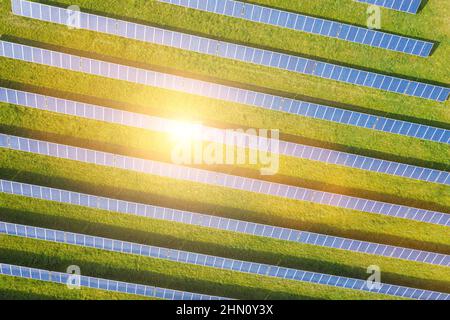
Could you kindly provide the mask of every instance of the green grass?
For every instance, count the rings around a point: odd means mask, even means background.
[[[394,298],[388,296],[308,283],[249,274],[173,262],[164,260],[98,250],[54,243],[45,243],[44,247],[41,241],[7,236],[0,236],[0,257],[4,263],[11,263],[39,268],[48,268],[54,271],[63,271],[70,265],[78,265],[81,270],[81,274],[90,276],[162,287],[234,298],[241,299],[384,299]]]
[[[444,0],[434,0],[420,16],[405,16],[401,19],[386,9],[383,13],[382,27],[389,31],[440,42],[439,48],[431,57],[426,59],[329,38],[284,29],[182,8],[152,1],[133,0],[100,2],[85,0],[77,0],[76,4],[83,8],[102,14],[119,16],[131,20],[135,19],[145,23],[161,25],[194,33],[207,34],[213,37],[291,52],[301,55],[314,56],[324,59],[331,57],[340,63],[356,65],[361,67],[448,83],[449,76],[446,58],[449,54],[448,26],[445,22],[450,9]],[[167,50],[157,46],[147,45],[134,41],[120,42],[117,37],[105,37],[90,46],[89,51],[95,52],[96,48],[107,43],[111,45],[110,39],[114,39],[114,45],[116,50],[124,43],[132,44],[141,50],[127,50],[130,54],[116,56],[136,61],[155,64],[199,74],[255,85],[296,94],[300,92],[310,96],[327,98],[331,101],[347,102],[362,107],[410,116],[416,115],[420,118],[426,118],[441,122],[449,115],[442,104],[397,95],[370,89],[360,89],[353,86],[276,70],[269,68],[262,68],[215,58],[205,59],[204,55],[185,53],[180,50]],[[338,20],[365,25],[367,17],[365,10],[366,6],[356,5],[351,1],[326,1],[329,3],[306,4],[302,2],[293,3],[281,1],[261,1],[272,5],[311,13],[315,15],[331,14]],[[162,56],[160,52],[177,52],[178,59],[174,61],[171,55]],[[93,37],[95,33],[87,32],[88,36],[71,32],[71,36]],[[65,6],[75,3],[67,0],[58,0],[57,3]],[[87,46],[85,40],[70,44],[71,48],[77,45]],[[214,68],[209,61],[220,61],[220,68]],[[148,48],[149,53],[143,52],[142,47]],[[390,105],[398,101],[401,105]],[[69,39],[63,40],[69,45]],[[350,95],[347,89],[352,89]]]
[[[0,65],[1,84],[27,90],[31,87],[47,88],[40,92],[60,93],[72,92],[72,95],[61,94],[76,100],[85,96],[101,98],[103,100],[87,99],[101,104],[107,104],[114,100],[113,105],[127,110],[153,114],[182,119],[198,120],[206,124],[214,124],[227,128],[233,127],[278,128],[283,134],[296,135],[291,140],[372,156],[418,165],[441,169],[446,169],[450,165],[448,147],[444,144],[371,130],[300,117],[290,114],[268,111],[260,108],[243,106],[205,98],[188,95],[131,83],[82,74],[10,60]],[[21,85],[14,85],[18,81]]]
[[[147,298],[139,296],[112,292],[87,288],[82,287],[78,289],[69,290],[65,285],[61,284],[45,282],[37,280],[26,279],[8,276],[0,275],[0,299],[5,300],[131,300],[141,300]]]
[[[381,23],[382,31],[439,42],[439,45],[433,55],[424,59],[403,54],[356,44],[349,44],[342,41],[316,36],[310,36],[309,41],[304,41],[300,47],[301,39],[296,42],[283,42],[280,38],[272,37],[275,47],[290,47],[293,51],[316,55],[326,59],[331,56],[340,61],[382,71],[447,83],[449,82],[448,66],[445,61],[449,53],[449,39],[450,29],[447,22],[447,18],[450,8],[445,0],[427,1],[424,8],[416,16],[382,8]],[[366,27],[367,16],[366,11],[368,5],[356,3],[351,0],[339,0],[303,1],[267,0],[252,0],[251,2],[278,8],[339,21]],[[296,33],[298,37],[307,38],[305,33]],[[339,43],[341,50],[334,50]],[[410,67],[413,62],[415,67]],[[261,31],[261,37],[265,36]],[[433,67],[435,72],[430,71]]]
[[[450,207],[450,194],[446,185],[436,184],[366,171],[297,158],[281,156],[279,173],[275,176],[264,177],[259,174],[259,165],[215,166],[203,166],[208,170],[219,170],[223,172],[241,175],[251,176],[257,179],[267,179],[285,184],[298,185],[315,189],[417,207],[446,212]],[[3,133],[8,133],[21,136],[28,136],[83,147],[87,147],[97,150],[171,162],[171,154],[176,142],[170,135],[134,128],[107,123],[16,106],[4,104],[0,104],[0,127]]]
[[[440,252],[448,253],[450,248],[447,227],[403,219],[299,201],[190,182],[153,176],[130,171],[93,165],[10,150],[0,150],[0,168],[4,178],[67,189],[71,189],[91,194],[98,194],[100,190],[102,195],[127,199],[135,201],[204,212],[273,225],[276,225],[346,237]]]
[[[337,208],[191,183],[0,149],[0,177],[20,181],[257,222],[450,254],[450,240],[445,227]],[[136,112],[180,119],[200,120],[205,124],[226,128],[233,127],[276,128],[282,131],[282,139],[444,170],[450,169],[450,150],[447,145],[215,100],[0,58],[0,86],[29,90]],[[80,30],[69,30],[65,27],[13,16],[10,12],[10,0],[0,0],[0,34],[4,39],[141,67],[185,75],[336,106],[416,122],[450,128],[449,102],[439,103],[335,82],[285,71],[232,61]],[[55,228],[226,256],[366,279],[365,268],[371,264],[381,265],[383,281],[448,292],[449,278],[444,267],[435,266],[230,233],[0,194],[1,220]],[[430,1],[419,15],[409,15],[382,9],[382,27],[384,31],[440,42],[433,56],[426,59],[336,40],[143,0],[78,1],[56,0],[62,6],[77,4],[96,13],[184,31],[294,54],[429,82],[449,83],[450,28],[447,23],[450,7],[445,0]],[[0,240],[0,261],[62,271],[70,264],[81,264],[83,274],[198,292],[243,298],[374,299],[383,296],[225,271],[76,247],[2,236]],[[68,117],[2,104],[0,108],[0,132],[15,134],[131,155],[167,160],[169,145],[165,136],[146,131]],[[448,187],[282,156],[279,174],[272,180],[335,192],[448,212],[450,199]],[[253,2],[359,25],[366,24],[365,6],[349,0],[294,1],[272,0],[253,0]],[[9,278],[0,288],[0,296],[15,298],[123,298],[109,293],[84,291],[69,293],[57,286],[23,280],[11,285]],[[215,167],[230,174],[255,175],[254,167]]]
[[[450,280],[447,275],[447,268],[438,266],[327,248],[235,233],[188,225],[87,208],[9,195],[0,194],[0,220],[10,222],[105,237],[138,243],[166,247],[242,260],[247,260],[299,269],[326,273],[362,279],[367,279],[366,269],[370,265],[378,265],[382,271],[383,282],[438,291],[449,292]]]
[[[99,82],[98,77],[82,75],[44,67],[32,66],[22,63],[9,61],[2,64],[0,75],[4,83],[19,82],[23,85],[43,87],[116,101],[120,104],[130,105],[142,112],[156,112],[171,116],[188,116],[207,122],[269,128],[279,128],[283,133],[296,135],[312,143],[331,144],[340,149],[441,168],[447,168],[449,164],[448,150],[446,145],[357,128],[275,112],[186,95],[124,82],[104,79]],[[329,86],[342,86],[331,82],[284,72],[215,58],[154,45],[147,44],[85,31],[70,31],[64,27],[12,16],[8,12],[8,3],[1,13],[5,15],[4,25],[0,25],[0,31],[5,37],[21,38],[99,55],[107,52],[110,59],[126,60],[130,62],[179,70],[188,70],[200,76],[207,74],[228,81],[239,81],[293,93],[306,91],[306,87],[315,91],[312,96],[324,98],[324,95],[333,91]],[[150,23],[162,24],[166,21],[181,22],[192,28],[200,27],[213,34],[219,30],[226,30],[228,35],[238,37],[240,33],[228,30],[246,27],[252,34],[266,34],[266,40],[260,35],[254,38],[261,43],[275,43],[271,37],[278,37],[284,43],[309,42],[310,36],[258,25],[253,26],[243,22],[229,21],[214,25],[207,16],[194,11],[179,12],[180,8],[166,6],[152,2],[131,1],[126,10],[118,10],[117,6],[124,6],[123,1],[103,3],[88,1],[78,2],[101,12],[121,12],[131,18],[139,16]],[[420,100],[403,108],[401,113],[405,116],[444,123],[448,122],[448,109],[442,105]],[[403,102],[418,100],[395,95],[385,103],[380,103],[391,95],[371,90],[369,95],[361,88],[364,101],[358,105],[363,108],[369,102],[367,96],[374,97],[381,107],[400,109]],[[342,84],[347,97],[356,98],[360,89]],[[318,37],[317,41],[329,46],[329,50],[338,50],[326,39]],[[294,81],[290,89],[273,86],[286,85]],[[435,73],[431,63],[427,66]],[[210,23],[210,27],[206,28],[205,23]],[[274,32],[269,34],[267,28]],[[55,37],[55,33],[62,35]]]

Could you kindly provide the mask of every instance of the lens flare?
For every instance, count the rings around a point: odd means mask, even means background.
[[[171,139],[178,142],[185,141],[200,140],[202,136],[202,124],[198,123],[183,121],[171,121],[166,128],[167,131],[171,137]]]

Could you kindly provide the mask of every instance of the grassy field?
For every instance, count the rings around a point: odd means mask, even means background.
[[[42,185],[46,185],[93,194],[98,194],[140,202],[148,203],[207,213],[269,224],[376,242],[446,253],[450,252],[450,243],[447,227],[403,219],[299,201],[196,183],[148,175],[130,171],[99,166],[8,150],[0,150],[0,161],[5,178]],[[241,201],[235,201],[236,197]]]
[[[440,43],[437,50],[429,60],[403,54],[308,34],[267,26],[159,3],[155,1],[134,0],[99,2],[87,0],[72,2],[68,0],[59,0],[55,3],[66,6],[76,3],[83,9],[105,15],[120,17],[149,24],[164,26],[192,33],[207,34],[212,37],[290,52],[306,56],[315,56],[321,59],[326,59],[330,57],[342,64],[356,65],[363,68],[378,70],[385,73],[398,74],[413,78],[421,78],[433,81],[447,83],[449,79],[448,66],[445,62],[449,52],[449,28],[445,22],[450,10],[444,0],[436,0],[426,6],[420,16],[404,15],[399,19],[399,15],[388,10],[383,10],[382,23],[383,30],[414,37],[424,38]],[[93,32],[81,31],[73,32],[62,26],[52,26],[52,32],[63,32],[67,37],[55,39],[50,32],[39,33],[39,40],[50,44],[97,53],[107,52],[110,56],[147,64],[151,64],[211,77],[254,85],[295,94],[299,92],[324,99],[329,94],[329,101],[337,101],[394,114],[410,116],[414,115],[421,120],[427,119],[439,122],[448,122],[449,116],[444,104],[391,94],[370,89],[357,89],[351,85],[347,85],[276,70],[248,65],[181,51],[108,36],[100,37]],[[366,6],[356,5],[350,0],[340,1],[326,0],[316,4],[307,4],[303,2],[293,3],[289,1],[255,1],[279,7],[302,11],[318,16],[323,16],[341,21],[364,25],[367,18],[365,11]],[[26,24],[28,28],[35,25],[38,30],[47,29],[49,24],[33,22],[28,20]],[[8,30],[13,36],[12,25],[8,25]],[[14,20],[19,20],[23,22],[22,18],[10,17]],[[18,30],[15,33],[32,31]],[[220,61],[220,68],[217,67],[216,61]],[[113,49],[107,51],[99,48]],[[176,53],[177,59],[172,59]],[[348,89],[353,93],[348,95]]]
[[[106,237],[138,243],[167,247],[237,259],[245,259],[257,262],[362,279],[367,279],[366,269],[368,265],[378,265],[383,271],[383,281],[389,283],[447,292],[449,291],[450,283],[446,276],[447,268],[425,264],[339,250],[278,240],[204,228],[116,213],[8,195],[0,195],[0,199],[3,203],[0,214],[0,220],[9,222]]]
[[[281,156],[279,172],[274,176],[260,176],[259,171],[260,165],[237,165],[231,168],[225,165],[213,167],[209,165],[202,167],[208,170],[214,170],[232,174],[241,175],[293,185],[299,185],[313,189],[338,193],[433,210],[450,212],[450,196],[447,186],[355,169],[303,159]],[[36,137],[60,143],[68,143],[72,145],[126,155],[171,162],[171,154],[177,142],[173,136],[141,129],[128,127],[75,117],[71,117],[12,105],[0,104],[0,114],[3,132],[23,136]]]
[[[41,281],[18,278],[13,278],[9,276],[0,275],[0,297],[4,300],[28,299],[33,300],[94,300],[142,300],[146,298],[133,295],[123,294],[93,289],[83,288],[83,287],[78,290],[68,290],[66,286],[61,284],[43,282]]]
[[[270,111],[196,97],[119,81],[103,79],[100,84],[97,77],[72,73],[10,61],[2,65],[1,76],[3,83],[15,83],[20,87],[29,86],[56,90],[81,96],[112,100],[116,103],[130,105],[144,112],[156,112],[171,116],[199,119],[205,122],[248,127],[279,128],[282,132],[319,145],[332,145],[336,148],[439,168],[448,168],[448,149],[441,144],[362,129]],[[222,81],[245,83],[268,90],[282,91],[289,96],[310,90],[314,90],[312,96],[327,100],[324,96],[340,86],[351,100],[359,96],[365,102],[344,107],[356,110],[368,110],[375,114],[378,105],[371,107],[368,96],[383,100],[389,97],[389,103],[380,103],[380,107],[396,109],[378,113],[382,115],[401,114],[398,118],[408,120],[414,113],[418,113],[415,117],[423,123],[438,123],[442,126],[447,127],[449,113],[445,105],[369,89],[364,89],[273,69],[260,67],[183,51],[80,30],[74,32],[61,26],[15,17],[8,13],[9,3],[2,10],[6,18],[0,29],[6,39],[48,47],[122,63],[165,70],[205,78],[205,74]],[[80,1],[79,5],[103,12],[123,12],[124,16],[137,19],[137,15],[150,24],[163,25],[166,20],[184,24],[187,31],[200,27],[214,35],[214,30],[227,30],[227,34],[238,36],[241,32],[230,33],[229,28],[246,28],[257,43],[279,44],[271,38],[277,37],[284,42],[277,48],[284,50],[286,45],[300,41],[296,52],[301,53],[302,43],[312,37],[294,32],[241,22],[236,23],[219,20],[221,24],[212,24],[207,15],[190,11],[183,14],[183,9],[167,6],[151,1],[125,1],[130,4],[125,9],[125,2],[112,1],[107,3]],[[328,50],[339,51],[335,46],[331,46],[328,38],[314,37],[323,47],[328,46]],[[362,47],[363,51],[375,50],[379,57],[390,56],[388,52]],[[412,105],[401,108],[403,101],[417,101]],[[412,63],[409,59],[417,60],[423,58],[407,57],[406,66]],[[428,69],[439,70],[446,67],[429,68],[432,64],[427,60]],[[266,38],[256,36],[259,32],[266,34]],[[406,57],[393,59],[397,64]],[[363,57],[369,61],[378,60],[373,57]],[[279,87],[294,82],[289,88]],[[318,45],[314,45],[317,51],[323,50]],[[341,101],[336,97],[328,97],[335,101]],[[56,31],[62,37],[53,37]],[[339,41],[339,46],[348,45]],[[435,56],[442,56],[436,51]],[[442,52],[444,60],[446,55]]]
[[[450,239],[446,227],[194,183],[0,149],[0,178],[8,179],[99,195],[339,236],[450,254]],[[450,149],[448,145],[317,120],[108,79],[0,58],[0,85],[147,114],[179,119],[200,121],[204,124],[225,128],[278,128],[282,139],[443,170],[450,170]],[[450,128],[449,102],[439,103],[267,68],[81,30],[69,30],[65,27],[14,16],[10,12],[10,0],[0,0],[0,39],[146,68],[212,81],[414,122]],[[0,220],[89,234],[240,259],[365,279],[367,266],[375,264],[381,267],[384,282],[450,293],[450,280],[447,268],[215,230],[8,195],[0,194]],[[450,6],[445,0],[429,1],[419,15],[410,15],[382,9],[382,30],[433,41],[439,45],[430,58],[422,58],[220,16],[144,0],[72,1],[39,1],[62,6],[77,4],[85,11],[249,45],[437,84],[449,84],[450,27],[447,22]],[[86,275],[243,299],[383,299],[389,297],[373,294],[252,275],[109,252],[0,235],[0,262],[60,271],[72,264],[79,264]],[[173,143],[168,136],[154,132],[61,115],[0,103],[0,132],[168,162]],[[284,183],[450,213],[450,191],[446,186],[282,156],[279,174],[266,179]],[[5,277],[1,277],[0,294],[1,298],[70,299],[123,299],[131,296],[92,290],[67,290],[59,285]],[[366,20],[366,6],[347,0],[295,1],[279,0],[253,0],[252,2],[363,26]],[[205,167],[207,169],[262,179],[255,167],[244,165],[229,167]]]
[[[168,288],[176,288],[180,290],[231,297],[239,299],[326,299],[385,299],[390,297],[371,293],[362,293],[351,290],[275,278],[235,272],[186,264],[182,264],[169,261],[78,247],[53,243],[45,243],[44,247],[40,241],[20,238],[0,236],[0,255],[5,263],[12,263],[22,265],[28,265],[32,263],[36,268],[45,267],[50,268],[55,271],[65,271],[68,264],[75,264],[80,266],[83,275],[94,275],[98,277],[136,283],[152,285]]]

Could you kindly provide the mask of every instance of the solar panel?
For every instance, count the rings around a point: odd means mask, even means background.
[[[230,300],[227,298],[175,290],[118,281],[99,278],[80,275],[79,282],[81,287],[124,293],[169,300]],[[12,276],[17,277],[61,284],[67,284],[70,279],[71,274],[45,270],[14,265],[2,263],[0,263],[0,275]]]
[[[136,158],[75,147],[8,135],[0,134],[0,147],[49,156],[122,169],[169,178],[176,179],[251,192],[309,202],[365,212],[437,224],[450,226],[450,215],[444,213],[376,201],[326,192],[291,186],[216,172],[182,166],[150,160]],[[287,187],[294,191],[293,195],[286,194]],[[108,158],[113,160],[107,162]]]
[[[115,25],[124,25],[126,32],[122,32],[118,29],[106,33],[137,40],[142,41],[136,34],[130,34],[129,30],[136,30],[140,27],[153,35],[152,39],[148,39],[148,35],[144,36],[146,42],[173,47],[181,49],[255,64],[323,78],[382,90],[442,102],[446,101],[450,93],[450,88],[428,84],[356,69],[280,53],[220,41],[148,26],[138,25],[134,23],[112,19]],[[47,21],[66,25],[67,19],[61,18],[67,15],[67,9],[51,7],[59,13]],[[102,75],[98,61],[90,59],[90,65],[84,64],[81,69],[76,65],[77,71],[87,72],[87,68],[96,70],[93,74]],[[30,2],[19,0],[14,0],[13,12],[18,15],[23,15],[23,5]],[[81,24],[81,28],[104,33],[104,28],[99,29],[97,23],[89,24]],[[131,78],[133,82],[147,82],[143,79],[137,79],[136,73],[139,69],[129,68],[132,73]],[[43,20],[42,14],[38,10],[35,17],[32,13],[31,18]],[[98,21],[99,17],[81,12],[81,16],[90,17]],[[55,64],[50,62],[52,66],[64,67],[59,59]],[[123,80],[129,79],[130,75],[123,75]],[[185,37],[190,41],[180,41]],[[190,44],[184,48],[180,44]],[[57,57],[64,57],[69,59],[66,54]],[[334,71],[340,71],[333,76]],[[262,57],[269,57],[268,61]],[[22,56],[18,53],[14,56]],[[325,74],[325,70],[331,71]],[[36,4],[40,6],[46,5]]]
[[[187,93],[220,100],[248,105],[307,117],[391,133],[399,134],[432,141],[446,143],[450,143],[450,130],[443,129],[375,116],[357,112],[353,112],[331,107],[267,94],[183,77],[101,61],[13,43],[0,40],[0,56],[25,61],[24,56],[30,56],[32,62],[108,78],[127,81],[144,85]],[[98,74],[96,68],[99,64],[103,66]],[[140,78],[132,77],[132,75],[140,74]],[[68,63],[61,64],[61,61],[68,61]],[[387,121],[393,125],[386,126]]]
[[[195,9],[212,13],[275,26],[308,33],[361,44],[364,45],[425,57],[429,56],[432,50],[434,43],[427,41],[417,40],[412,38],[400,36],[376,30],[351,25],[335,21],[298,14],[281,10],[243,2],[231,0],[206,0],[200,2],[196,0],[181,1],[179,0],[157,0],[161,2],[181,6],[187,8]],[[384,41],[375,41],[379,38]]]
[[[249,262],[179,250],[145,245],[87,235],[10,223],[0,222],[0,233],[27,238],[93,248],[109,251],[124,253],[202,266],[272,277],[305,282],[323,285],[330,285],[331,282],[335,283],[334,286],[343,288],[376,293],[385,292],[390,295],[416,299],[426,299],[432,296],[437,296],[439,300],[450,300],[450,294],[443,293],[419,289],[414,289],[414,294],[407,294],[408,290],[404,290],[403,294],[396,294],[401,289],[413,289],[404,287],[381,283],[379,288],[375,288],[369,287],[366,280],[355,279],[282,267],[252,262]],[[108,246],[107,243],[114,243],[114,246]]]
[[[167,133],[176,125],[176,121],[168,119],[140,114],[69,100],[22,91],[0,87],[0,102],[15,104],[28,107],[101,121]],[[279,154],[288,156],[344,166],[424,181],[450,185],[449,172],[422,168],[414,166],[357,155],[283,141],[279,141]],[[226,131],[202,125],[199,130],[199,135],[203,140],[221,143],[225,141]],[[235,132],[235,142],[240,147],[256,149],[262,149],[257,146],[253,147],[247,134]],[[260,137],[261,145],[266,146],[270,145],[270,140]],[[413,174],[420,169],[421,175]],[[346,160],[338,163],[339,159]]]
[[[69,191],[3,180],[0,180],[0,192],[10,194],[44,200],[110,211],[118,213],[134,215],[148,218],[168,221],[252,235],[300,243],[375,255],[445,266],[450,266],[450,256],[442,254],[398,247],[355,240],[291,229],[208,215],[132,202],[90,195]],[[404,251],[409,249],[413,254],[403,258]],[[86,203],[81,199],[89,199]]]
[[[421,4],[421,0],[355,0],[362,3],[372,4],[394,10],[399,11],[415,14],[416,14],[419,9]]]

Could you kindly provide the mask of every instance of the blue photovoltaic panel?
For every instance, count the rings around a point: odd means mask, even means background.
[[[138,295],[155,298],[171,300],[230,300],[227,298],[187,292],[150,286],[98,278],[80,275],[76,280],[82,287]],[[62,284],[73,284],[70,279],[75,280],[73,274],[64,273],[13,265],[0,263],[0,275],[4,275],[24,278]],[[0,222],[0,228],[6,226]],[[30,227],[25,227],[29,230]]]
[[[416,14],[421,4],[421,0],[355,0],[359,2],[371,4],[395,10],[409,13]]]
[[[280,111],[312,118],[392,133],[438,142],[450,143],[450,131],[429,126],[419,125],[407,122],[380,117],[357,112],[346,111],[336,108],[282,97],[208,82],[142,69],[120,65],[113,63],[91,59],[4,41],[0,41],[0,56],[51,66],[73,71],[120,80],[128,81],[133,83],[182,92],[230,102],[259,107],[276,111]],[[390,122],[394,125],[386,125]]]
[[[178,124],[172,120],[124,111],[68,100],[0,87],[0,102],[11,103],[43,110],[123,125],[167,133]],[[389,174],[412,179],[450,185],[449,172],[435,170],[388,161],[357,155],[282,141],[278,141],[278,150],[272,148],[272,152],[288,156],[355,168],[375,172]],[[224,144],[228,141],[225,137],[227,133],[223,130],[199,125],[199,137],[204,140],[218,142]],[[252,148],[251,137],[244,134],[235,133],[234,143],[240,147]],[[263,150],[270,150],[270,140],[259,137],[261,143],[253,149],[258,149],[260,145]],[[395,126],[395,120],[391,121]]]
[[[266,66],[343,82],[412,96],[420,98],[429,99],[442,102],[446,101],[450,93],[449,88],[384,75],[299,57],[220,41],[177,32],[94,15],[80,12],[81,21],[94,21],[90,23],[81,23],[80,28],[110,34],[155,44],[163,45],[190,51]],[[39,6],[43,8],[48,6],[32,2],[17,0],[13,0],[13,12],[18,15],[27,16],[46,21],[67,25],[70,10],[54,7],[49,7],[56,12],[50,19],[43,17],[40,10],[32,10],[30,15],[24,15],[24,11],[27,6]],[[99,22],[102,18],[117,27],[111,29],[103,28]],[[103,74],[99,69],[100,61],[94,65],[97,74]],[[132,78],[136,83],[145,79],[136,79],[136,74],[132,73]],[[143,30],[144,35],[138,34],[139,29]],[[379,78],[381,82],[374,81],[375,77]],[[84,66],[81,71],[92,66]],[[418,51],[417,45],[413,48]],[[19,59],[23,59],[19,53]],[[130,75],[122,76],[128,78]]]
[[[282,267],[277,266],[220,257],[166,248],[157,247],[87,235],[9,223],[0,222],[0,233],[9,235],[93,248],[166,260],[171,261],[246,273],[324,285],[331,285],[342,288],[378,293],[415,299],[429,299],[450,300],[450,294],[419,289],[410,288],[382,283],[376,288],[371,287],[366,280],[355,279]]]
[[[0,179],[0,192],[37,199],[51,201],[127,214],[150,218],[228,231],[300,243],[375,255],[445,266],[450,266],[450,256],[442,254],[380,244],[308,232],[238,220],[155,206],[102,197],[63,190],[15,182]]]
[[[161,2],[204,11],[246,20],[310,33],[347,41],[385,49],[425,57],[429,56],[434,44],[428,41],[417,40],[412,38],[399,36],[379,31],[324,19],[312,17],[276,9],[265,7],[258,5],[231,0],[203,0],[204,3],[197,0],[157,0]],[[378,37],[383,38],[383,41],[374,41]],[[225,8],[230,8],[230,10],[225,10]]]
[[[127,170],[164,177],[217,186],[274,196],[338,207],[353,210],[437,224],[450,226],[450,215],[444,213],[359,198],[286,185],[210,171],[155,161],[125,156],[87,149],[58,144],[8,135],[0,134],[0,148],[5,148],[49,156],[63,159],[67,159],[104,166]]]

